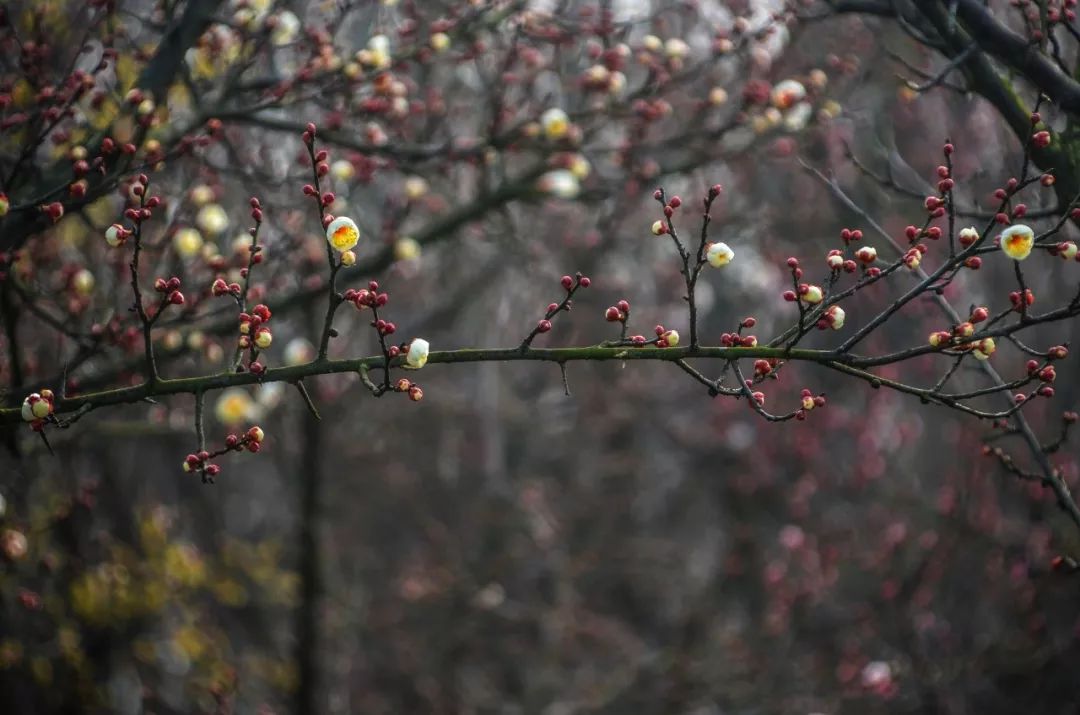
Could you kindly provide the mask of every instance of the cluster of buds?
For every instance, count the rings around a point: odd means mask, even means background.
[[[1041,397],[1052,397],[1054,393],[1053,383],[1057,378],[1056,368],[1050,364],[1041,364],[1033,358],[1026,363],[1026,372],[1041,383],[1036,392]],[[1063,359],[1068,356],[1068,350],[1065,346],[1059,345],[1049,349],[1046,356],[1047,362]],[[1067,412],[1064,417],[1067,425],[1076,421],[1075,413]]]
[[[921,229],[913,225],[908,225],[905,229],[905,236],[911,244],[916,244],[923,238],[936,241],[940,239],[942,235],[942,231],[940,227],[936,226],[931,226]],[[979,237],[976,231],[975,238]]]
[[[907,250],[902,257],[903,264],[908,268],[913,271],[917,270],[921,263],[922,258],[928,249],[925,244],[920,243]]]
[[[263,214],[261,202],[258,198],[253,196],[249,200],[249,204],[251,208],[251,217],[257,226],[262,224],[263,218]]]
[[[600,61],[586,69],[582,75],[581,82],[584,88],[591,91],[609,93],[615,95],[619,94],[626,88],[627,78],[623,71],[627,59],[631,53],[629,46],[623,43],[619,43],[606,49],[599,45],[589,45],[589,57]]]
[[[216,278],[211,287],[211,292],[214,297],[219,297],[228,295],[238,299],[241,295],[242,289],[239,283],[227,283],[223,278]]]
[[[939,165],[936,171],[938,178],[937,189],[942,195],[952,191],[955,185],[953,178],[952,179],[950,168],[944,165]]]
[[[407,393],[411,401],[418,402],[423,399],[423,390],[419,385],[406,378],[400,378],[394,385],[394,391],[401,393]]]
[[[1080,252],[1076,243],[1072,241],[1065,241],[1049,247],[1050,254],[1058,257],[1065,261],[1074,260],[1080,263]]]
[[[801,407],[795,413],[795,418],[800,421],[805,420],[808,413],[816,407],[820,407],[826,405],[826,400],[824,395],[814,395],[811,390],[804,388],[801,393]]]
[[[231,434],[227,435],[224,448],[214,453],[204,450],[187,455],[182,465],[184,472],[198,472],[202,474],[204,482],[211,482],[221,471],[221,465],[211,462],[212,459],[230,451],[247,451],[253,453],[259,452],[265,436],[264,431],[258,426],[251,426],[243,435]]]
[[[862,230],[845,228],[840,231],[840,236],[845,246],[849,245],[853,242],[862,241],[863,235]]]
[[[351,289],[346,290],[343,296],[345,300],[354,304],[357,310],[362,310],[366,308],[378,309],[384,306],[388,303],[388,294],[384,292],[379,294],[379,286],[378,281],[369,281],[368,288],[359,290]]]
[[[185,302],[185,297],[180,290],[181,286],[181,281],[179,277],[173,276],[168,279],[161,278],[157,278],[154,283],[154,290],[163,296],[162,301],[163,305],[183,305]]]
[[[1013,291],[1009,293],[1009,301],[1015,311],[1021,312],[1035,303],[1035,296],[1031,289],[1025,289],[1022,294],[1020,291]]]
[[[987,308],[981,306],[973,309],[968,320],[953,327],[951,331],[934,331],[929,337],[928,341],[931,346],[944,348],[953,347],[961,351],[970,351],[977,360],[988,360],[996,350],[996,344],[992,336],[973,341],[968,341],[976,332],[975,324],[986,320],[990,314]]]
[[[667,329],[662,325],[656,325],[654,331],[657,337],[655,343],[658,348],[673,348],[678,346],[680,337],[678,331],[671,329]]]
[[[616,322],[625,323],[628,318],[630,310],[630,305],[628,301],[624,300],[620,300],[616,305],[608,307],[605,312],[605,319],[609,322]]]
[[[674,196],[663,205],[663,212],[666,218],[671,218],[676,210],[682,206],[682,199],[678,196]],[[663,202],[664,196],[662,190],[658,189],[654,192],[654,199],[660,202]]]
[[[273,338],[272,333],[267,324],[271,318],[272,313],[266,305],[260,304],[254,307],[250,313],[241,312],[239,316],[239,334],[238,345],[243,350],[251,350],[251,359],[248,370],[257,375],[265,371],[264,366],[255,359],[257,353],[270,347]]]
[[[778,376],[774,374],[774,370],[780,362],[777,358],[770,358],[768,359],[759,359],[754,361],[753,366],[753,371],[756,379],[760,379],[771,376],[776,380]]]
[[[824,290],[818,285],[802,283],[797,286],[797,291],[788,290],[783,293],[782,296],[786,302],[794,302],[798,300],[810,305],[815,305],[821,303],[824,299]]]
[[[846,313],[839,305],[832,305],[823,312],[816,325],[819,330],[831,329],[836,330],[842,329],[845,323]]]
[[[48,389],[44,389],[39,393],[33,393],[27,396],[21,406],[21,416],[24,421],[30,424],[31,428],[35,431],[41,432],[46,422],[53,413],[54,405],[54,393]]]
[[[741,335],[738,333],[720,333],[720,347],[727,348],[757,348],[757,335]],[[753,318],[748,318],[742,322],[742,326],[751,327],[755,325]]]
[[[127,190],[131,197],[139,199],[139,206],[126,208],[123,214],[125,218],[134,223],[138,224],[151,218],[154,209],[161,205],[161,198],[157,196],[146,196],[149,180],[146,174],[140,174]]]
[[[857,269],[857,263],[853,260],[844,258],[842,250],[837,249],[831,249],[826,256],[826,263],[832,272],[837,272],[842,270],[848,273],[854,273]]]
[[[588,288],[591,284],[590,278],[579,273],[574,277],[563,275],[559,282],[567,294],[565,299],[560,303],[550,303],[547,307],[544,318],[538,321],[535,333],[545,333],[550,331],[552,327],[551,318],[559,312],[571,310],[572,306],[571,298],[578,288]]]
[[[930,218],[935,219],[944,216],[946,211],[945,206],[945,200],[938,196],[931,195],[926,197],[924,204]]]

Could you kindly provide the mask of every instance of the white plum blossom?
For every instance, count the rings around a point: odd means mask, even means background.
[[[1002,251],[1009,257],[1017,261],[1025,260],[1030,255],[1035,239],[1033,229],[1020,223],[1009,227],[1001,233],[1000,242]]]
[[[353,220],[347,217],[337,217],[327,226],[326,233],[327,240],[333,248],[339,252],[347,251],[356,246],[359,240],[359,229]]]
[[[709,244],[706,254],[707,260],[711,266],[719,268],[728,265],[734,258],[734,252],[726,243],[720,242]]]
[[[430,346],[427,340],[420,338],[414,338],[411,342],[406,357],[407,366],[417,369],[423,368],[428,359],[429,349]]]
[[[576,198],[580,192],[580,182],[571,170],[554,170],[543,175],[538,182],[538,186],[541,191],[561,199],[570,200]]]

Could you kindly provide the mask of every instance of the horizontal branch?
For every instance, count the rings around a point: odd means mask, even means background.
[[[586,346],[562,348],[529,348],[467,349],[431,352],[427,364],[443,364],[514,361],[563,363],[585,361],[611,361],[644,360],[676,362],[690,358],[703,358],[725,360],[752,359],[776,359],[805,361],[828,365],[850,362],[854,358],[830,350],[792,349],[769,347],[688,347],[660,349],[623,347]],[[173,379],[160,379],[155,383],[105,390],[60,400],[55,404],[55,413],[62,414],[78,410],[88,404],[93,409],[109,406],[137,403],[154,397],[210,391],[230,387],[272,382],[293,383],[308,377],[382,368],[385,364],[382,355],[363,358],[313,361],[302,365],[267,369],[260,377],[249,373],[221,373],[213,375]],[[0,425],[21,423],[20,408],[0,408]],[[390,366],[394,368],[405,363],[400,356],[391,361]]]

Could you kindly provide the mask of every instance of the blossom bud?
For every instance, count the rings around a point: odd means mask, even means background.
[[[424,367],[428,359],[430,345],[427,341],[421,338],[415,338],[410,342],[406,358],[406,363],[411,367],[418,369]]]
[[[804,285],[805,286],[800,286],[800,297],[803,302],[810,304],[818,304],[823,300],[824,296],[822,289],[818,286],[814,285]]]

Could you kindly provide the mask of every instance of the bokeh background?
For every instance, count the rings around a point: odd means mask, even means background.
[[[208,439],[256,422],[268,435],[261,453],[224,456],[220,479],[208,486],[179,468],[194,441],[190,396],[95,412],[53,439],[54,456],[26,430],[1,457],[0,711],[14,713],[682,713],[1074,713],[1080,701],[1077,580],[1051,572],[1050,560],[1080,543],[1046,491],[1012,477],[980,452],[993,429],[977,420],[810,367],[793,366],[765,388],[771,407],[794,406],[804,385],[829,398],[806,422],[767,424],[740,401],[715,398],[668,363],[571,364],[566,385],[554,364],[431,365],[419,375],[425,399],[375,398],[350,374],[307,381],[322,420],[316,421],[291,385],[208,394]],[[171,207],[151,265],[194,286],[209,285],[215,253],[234,263],[234,237],[245,229],[247,196],[260,196],[268,214],[259,295],[275,306],[273,365],[319,339],[326,268],[320,229],[300,188],[308,179],[298,129],[308,120],[333,127],[331,187],[366,235],[348,286],[379,279],[401,335],[423,335],[437,348],[517,345],[559,290],[559,276],[581,270],[594,284],[536,345],[587,345],[617,336],[603,310],[622,297],[632,302],[632,332],[650,333],[654,323],[686,330],[678,260],[668,239],[651,235],[657,185],[692,206],[676,222],[696,232],[696,206],[712,183],[725,186],[711,228],[738,256],[727,270],[705,272],[699,296],[707,344],[752,314],[764,339],[792,322],[784,260],[797,255],[816,271],[843,227],[861,228],[884,255],[886,244],[800,163],[825,171],[891,235],[917,222],[946,138],[955,141],[958,193],[973,210],[989,210],[993,191],[1021,167],[1023,152],[993,109],[978,97],[946,89],[915,93],[896,54],[927,70],[940,63],[893,23],[853,15],[793,22],[717,56],[714,43],[742,21],[763,28],[782,5],[587,1],[531,4],[524,19],[494,22],[440,59],[404,60],[389,70],[420,110],[380,116],[373,68],[351,85],[316,74],[268,112],[220,91],[235,79],[297,77],[326,38],[347,59],[381,31],[402,54],[441,17],[466,24],[498,4],[520,14],[528,3],[221,3],[158,130],[208,116],[227,116],[224,138],[193,157],[167,162],[152,179]],[[126,265],[99,237],[125,201],[114,191],[26,247],[36,305],[84,332],[110,314],[124,320]],[[228,309],[206,297],[158,333],[169,377],[218,371],[233,349]],[[524,127],[552,105],[566,109],[582,132],[572,150],[592,166],[573,197],[547,196],[531,188],[554,152],[527,131],[499,146],[491,123]],[[74,344],[23,312],[19,381],[5,349],[4,383],[29,384],[61,373]],[[632,48],[624,70],[628,91],[669,103],[653,117],[632,99],[597,99],[580,78],[616,40]],[[865,343],[868,353],[904,348],[947,326],[930,301],[917,301]],[[137,381],[138,348],[116,341],[73,374],[75,390]],[[142,47],[182,5],[122,2],[110,26],[120,48]],[[1011,269],[992,259],[947,290],[955,306],[1004,305]],[[745,98],[788,77],[812,87],[809,119],[779,123]],[[1067,359],[1055,398],[1028,411],[1041,436],[1053,442],[1076,399],[1076,358]],[[243,10],[262,18],[288,11],[301,23],[292,41],[247,53]],[[345,306],[332,355],[372,355],[378,347],[363,315]],[[1046,306],[1072,297],[1075,268],[1043,259],[1031,278]],[[860,325],[909,285],[902,275],[847,306],[849,324]],[[66,38],[61,3],[15,3],[9,22],[39,22]],[[675,80],[657,81],[647,35],[686,41],[685,67],[657,60]],[[931,356],[882,374],[931,385],[944,365]],[[206,203],[225,207],[231,225],[215,235],[197,222]],[[1064,323],[1034,330],[1030,344],[1067,343],[1076,326]],[[1003,344],[994,362],[1005,375],[1020,375],[1025,357]],[[1067,443],[1053,458],[1071,484],[1077,480],[1075,449]],[[72,298],[70,276],[85,267],[96,277],[91,294]],[[98,78],[118,98],[140,65]],[[588,30],[606,7],[619,33],[600,40]],[[911,194],[880,184],[848,159],[848,151],[881,177],[888,173]],[[198,224],[203,236],[188,256],[175,233]],[[1053,192],[1032,191],[1032,210],[1055,205]],[[824,348],[838,339],[829,330],[806,341]],[[978,373],[961,371],[957,384],[978,387]],[[427,157],[397,150],[437,146]]]

